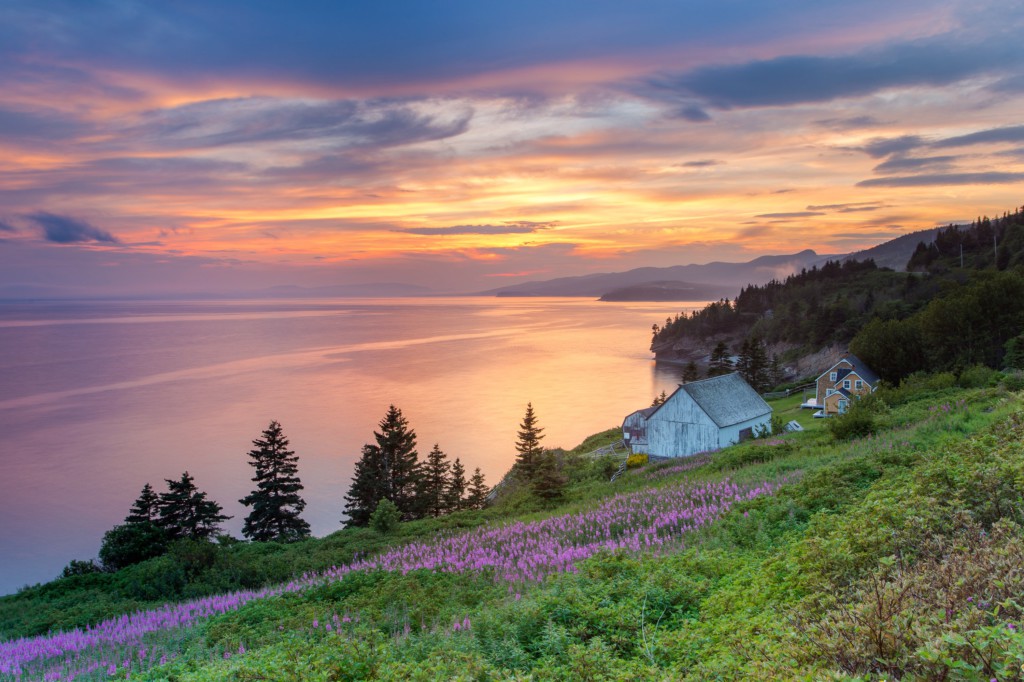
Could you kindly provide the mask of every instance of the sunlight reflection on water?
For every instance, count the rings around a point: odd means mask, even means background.
[[[0,483],[0,593],[55,576],[70,559],[94,556],[103,532],[121,521],[145,481],[159,488],[186,469],[234,518],[225,527],[237,535],[246,510],[236,502],[251,489],[245,452],[270,420],[279,419],[298,454],[308,504],[306,516],[318,536],[337,530],[354,461],[390,402],[401,408],[418,434],[422,454],[435,442],[472,471],[478,465],[493,484],[513,461],[515,433],[527,402],[532,400],[550,445],[571,447],[591,433],[618,425],[625,413],[649,404],[655,394],[675,389],[678,369],[655,365],[647,348],[652,323],[701,303],[602,303],[586,299],[463,298],[305,301],[40,303],[0,305],[0,427],[5,435]]]

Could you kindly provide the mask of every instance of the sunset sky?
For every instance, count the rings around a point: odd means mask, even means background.
[[[85,294],[240,291],[280,284],[309,286],[400,281],[443,291],[472,291],[557,276],[753,257],[812,248],[821,253],[848,253],[914,230],[995,214],[1024,203],[1024,5],[1016,1],[672,0],[297,2],[187,0],[161,3],[33,0],[0,3],[0,292],[52,290]]]

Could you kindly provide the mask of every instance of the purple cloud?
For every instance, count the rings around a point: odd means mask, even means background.
[[[94,242],[116,244],[121,242],[109,232],[93,226],[84,221],[66,216],[62,216],[45,212],[36,212],[25,217],[34,222],[42,228],[44,237],[47,241],[60,244],[64,244]]]

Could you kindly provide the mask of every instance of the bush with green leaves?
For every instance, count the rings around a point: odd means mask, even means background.
[[[830,417],[827,424],[828,429],[833,438],[837,440],[849,440],[872,435],[878,428],[875,411],[869,406],[856,400],[845,413]]]
[[[382,534],[387,534],[394,530],[400,522],[400,513],[397,507],[391,500],[384,498],[378,504],[371,516],[369,523],[371,528]]]

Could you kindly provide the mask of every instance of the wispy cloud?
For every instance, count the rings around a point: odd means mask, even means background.
[[[121,242],[110,233],[94,226],[84,221],[67,216],[63,216],[45,212],[37,212],[24,217],[34,222],[42,229],[44,239],[50,242],[61,244],[65,244],[95,242],[111,244],[117,244]]]
[[[972,185],[1016,183],[1024,181],[1024,172],[976,172],[968,173],[929,174],[868,179],[857,183],[861,187],[915,187],[951,185]]]
[[[825,215],[824,213],[815,211],[800,211],[796,212],[784,212],[760,214],[754,217],[762,218],[779,219],[801,218]]]
[[[966,146],[978,144],[1001,143],[1018,143],[1024,141],[1024,125],[995,128],[943,139],[933,143],[934,147],[944,148]]]
[[[460,225],[444,227],[399,228],[392,231],[411,234],[424,235],[490,235],[513,234],[530,234],[553,227],[554,223],[521,221],[494,225]]]
[[[898,156],[889,159],[874,167],[874,171],[881,173],[895,173],[919,170],[925,168],[938,170],[950,167],[959,158],[955,156],[909,157]]]
[[[1003,73],[1022,62],[1022,56],[1015,46],[986,43],[967,44],[941,36],[932,40],[900,43],[840,56],[788,55],[742,63],[703,66],[678,74],[669,74],[649,79],[635,91],[656,98],[690,96],[718,109],[776,106],[821,102],[867,95],[890,88],[899,87],[947,85],[985,73]]]
[[[110,144],[116,146],[129,143],[142,144],[164,149],[211,148],[234,145],[285,141],[328,140],[342,147],[391,147],[452,137],[467,131],[473,112],[462,107],[446,118],[419,112],[407,104],[348,100],[315,101],[260,97],[242,98],[211,100],[146,112],[136,124],[127,126]]]
[[[876,202],[854,202],[850,203],[843,203],[816,205],[809,205],[806,207],[808,211],[831,211],[848,212],[871,211],[881,208],[883,205]]]

